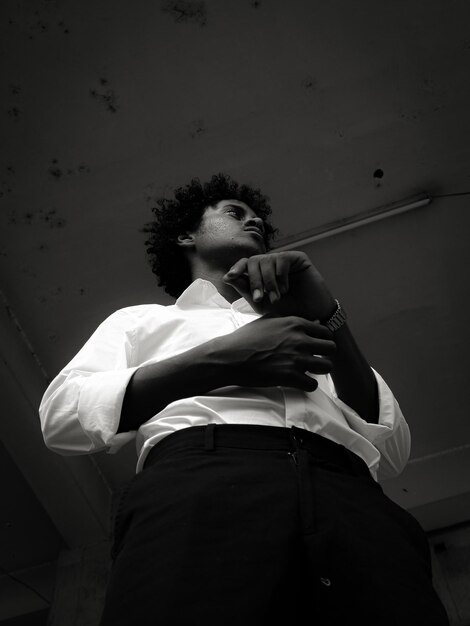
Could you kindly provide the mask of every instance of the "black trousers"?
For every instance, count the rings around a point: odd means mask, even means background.
[[[134,477],[117,510],[112,554],[113,564],[101,626],[216,626],[256,626],[294,623],[306,614],[312,626],[358,623],[362,626],[443,626],[449,623],[444,609],[432,585],[430,554],[426,536],[416,519],[386,496],[361,459],[343,447],[303,429],[236,425],[190,427],[169,436],[153,447],[143,471]]]

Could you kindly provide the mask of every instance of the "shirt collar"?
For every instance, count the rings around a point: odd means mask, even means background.
[[[214,284],[202,278],[196,278],[176,300],[175,305],[182,309],[188,309],[200,307],[209,308],[233,308],[243,313],[257,314],[244,297],[240,298],[232,303],[226,300],[218,291]]]

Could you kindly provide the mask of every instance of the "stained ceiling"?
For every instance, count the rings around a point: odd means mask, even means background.
[[[49,381],[70,360],[102,320],[118,308],[135,304],[174,302],[157,284],[146,262],[141,226],[150,219],[154,199],[197,176],[203,180],[220,171],[260,187],[271,199],[274,225],[280,229],[279,246],[327,223],[424,193],[433,199],[428,206],[299,247],[306,251],[348,311],[352,328],[366,355],[395,391],[413,436],[412,459],[401,476],[383,484],[388,494],[415,514],[429,532],[470,519],[470,420],[467,410],[469,267],[470,117],[470,4],[464,0],[371,2],[281,0],[127,1],[9,0],[1,4],[2,95],[2,152],[0,164],[0,283],[3,299],[0,329],[2,406],[0,460],[3,499],[0,520],[1,567],[7,572],[30,571],[56,559],[63,546],[78,546],[106,535],[111,493],[134,473],[135,451],[131,443],[117,456],[61,457],[43,447],[36,408]]]

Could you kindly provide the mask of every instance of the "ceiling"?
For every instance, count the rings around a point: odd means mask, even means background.
[[[465,0],[397,0],[388,3],[335,1],[213,0],[124,1],[8,0],[1,5],[2,82],[2,153],[0,163],[0,285],[3,296],[0,326],[2,416],[0,427],[0,478],[3,496],[0,524],[1,569],[29,576],[55,561],[61,549],[95,541],[106,535],[111,493],[133,474],[136,460],[133,443],[114,456],[61,457],[44,448],[36,409],[49,380],[70,360],[104,318],[120,307],[152,302],[169,305],[174,301],[158,287],[146,261],[141,226],[150,219],[154,198],[197,176],[203,180],[220,171],[260,187],[271,199],[274,225],[280,229],[279,246],[323,225],[424,193],[433,197],[430,205],[302,246],[349,313],[350,325],[367,358],[393,388],[412,432],[412,458],[402,475],[382,485],[389,495],[416,515],[428,532],[470,520],[470,416],[467,409],[469,268],[470,118],[470,4]],[[0,618],[13,616],[14,608],[7,608]]]

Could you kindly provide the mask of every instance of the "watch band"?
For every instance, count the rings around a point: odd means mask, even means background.
[[[327,321],[322,323],[332,332],[337,330],[345,323],[347,318],[345,310],[341,306],[338,300],[336,298],[335,301],[337,306],[336,310],[333,314]]]

